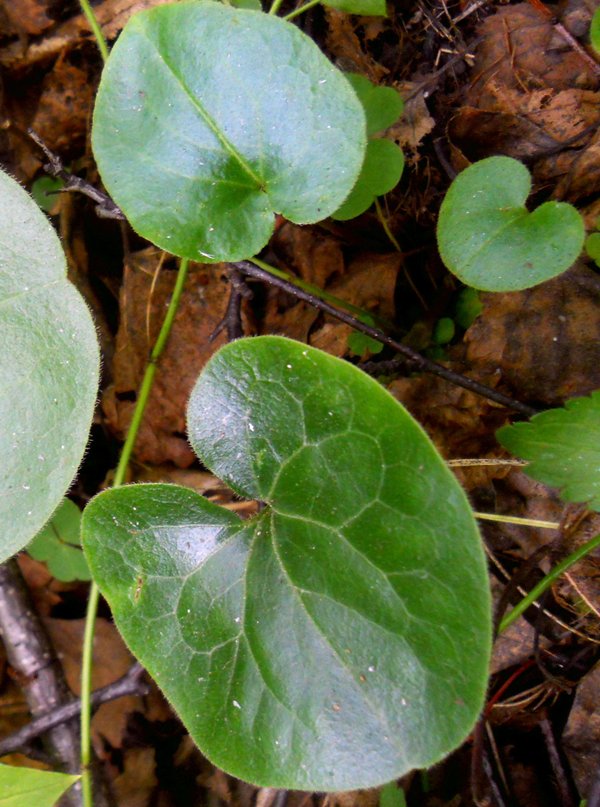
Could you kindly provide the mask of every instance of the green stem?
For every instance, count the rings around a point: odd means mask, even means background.
[[[336,296],[313,284],[306,282],[301,279],[267,263],[256,257],[249,259],[259,267],[281,279],[286,281],[320,299],[330,303],[351,313],[357,317],[360,321],[369,325],[377,324],[386,328],[393,328],[392,323],[362,309]]]
[[[94,36],[103,61],[106,62],[109,56],[109,51],[107,43],[97,19],[91,6],[88,0],[80,0],[80,7],[90,26],[90,28]]]
[[[547,529],[557,530],[561,527],[559,523],[547,521],[525,518],[514,516],[508,516],[504,515],[474,512],[474,516],[479,519],[498,522],[513,524],[520,526],[526,526]]]
[[[277,14],[280,8],[283,3],[283,0],[273,0],[273,2],[269,10],[269,15],[272,15]]]
[[[125,481],[127,470],[152,387],[157,367],[157,363],[166,345],[184,287],[189,265],[188,259],[181,259],[176,281],[166,314],[156,341],[150,355],[140,387],[133,415],[121,453],[113,481],[113,487],[120,487]],[[93,661],[93,651],[94,631],[99,598],[99,589],[94,581],[90,588],[86,617],[82,655],[81,688],[81,743],[82,791],[84,807],[93,807],[93,790],[91,770],[91,677]]]
[[[401,253],[402,251],[398,241],[397,240],[391,230],[382,209],[378,198],[376,197],[374,202],[376,215],[386,236],[397,252]]]
[[[499,635],[505,630],[535,602],[554,582],[559,577],[578,561],[600,545],[600,533],[573,552],[556,565],[522,600],[518,602],[510,612],[504,616],[500,623],[498,630]]]
[[[283,19],[288,21],[298,16],[319,4],[322,0],[310,0],[305,4],[284,16]],[[277,0],[274,1],[277,2]]]

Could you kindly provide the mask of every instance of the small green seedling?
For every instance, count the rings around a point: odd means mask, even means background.
[[[524,165],[510,157],[491,157],[475,163],[458,175],[451,185],[441,206],[438,222],[437,235],[440,254],[447,268],[468,286],[486,291],[513,291],[528,288],[561,274],[573,264],[581,252],[585,236],[582,218],[573,206],[560,202],[546,202],[531,213],[524,206],[531,189],[531,176]]]
[[[264,247],[273,232],[275,212],[299,224],[319,221],[333,213],[349,194],[361,170],[366,145],[365,120],[361,104],[343,74],[330,63],[311,39],[289,22],[262,13],[194,0],[155,8],[134,15],[121,34],[104,69],[96,101],[92,135],[93,148],[105,186],[137,232],[178,256],[204,261],[234,261],[254,255]]]
[[[377,197],[389,192],[395,187],[401,178],[404,166],[404,156],[402,150],[392,141],[375,136],[393,124],[403,112],[403,100],[394,88],[377,86],[362,75],[351,73],[346,75],[363,106],[366,116],[368,141],[363,165],[356,184],[342,206],[333,215],[333,219],[346,220],[354,218],[367,210]]]
[[[231,342],[210,360],[193,390],[188,409],[189,437],[202,462],[241,496],[265,503],[258,516],[246,522],[188,489],[170,485],[130,485],[99,494],[83,512],[83,540],[90,567],[127,644],[156,680],[205,755],[225,771],[261,786],[305,790],[341,790],[380,785],[415,768],[431,765],[458,745],[471,730],[484,701],[490,646],[490,607],[485,558],[467,498],[422,429],[387,391],[355,367],[319,351],[280,337],[259,337]]]
[[[82,298],[67,278],[65,257],[56,233],[31,197],[7,174],[0,173],[0,390],[0,560],[4,560],[22,548],[39,532],[58,505],[75,475],[86,445],[96,399],[99,371],[99,352],[94,325]]]
[[[57,580],[68,582],[75,580],[87,581],[92,578],[81,545],[80,531],[81,523],[81,513],[78,507],[69,499],[65,499],[60,505],[50,520],[27,547],[27,552],[35,559],[46,563],[50,572]]]
[[[41,209],[50,215],[56,215],[58,211],[58,201],[57,194],[64,186],[63,180],[46,175],[42,175],[34,181],[31,187],[31,196]]]
[[[79,780],[81,776],[46,771],[23,767],[16,767],[5,765],[0,765],[0,807],[53,807],[66,790]]]
[[[585,245],[585,249],[587,254],[596,264],[600,269],[600,232],[593,232],[586,238]]]
[[[570,502],[586,502],[591,509],[600,510],[600,391],[595,391],[588,397],[575,398],[567,401],[564,407],[548,410],[532,417],[531,421],[504,427],[497,432],[497,438],[502,445],[517,456],[529,461],[526,471],[532,478],[559,488],[563,499]]]
[[[456,324],[465,331],[469,328],[483,310],[483,305],[477,290],[468,287],[463,289],[458,293],[454,307],[454,313],[453,317]]]

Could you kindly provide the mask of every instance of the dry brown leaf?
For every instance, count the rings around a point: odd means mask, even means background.
[[[598,696],[600,689],[600,664],[597,664],[580,682],[577,688],[573,705],[562,738],[562,746],[569,760],[572,772],[581,798],[587,797],[600,767],[600,703]]]
[[[159,782],[156,777],[156,767],[155,752],[153,748],[129,748],[124,755],[124,765],[123,770],[112,782],[118,807],[148,807],[154,803],[153,799]]]
[[[345,72],[358,72],[369,78],[372,82],[377,84],[388,73],[387,69],[375,61],[369,52],[365,49],[357,32],[357,18],[332,8],[326,6],[324,9],[328,28],[327,39],[327,47],[334,58],[336,65]]]
[[[54,24],[52,16],[48,14],[52,4],[49,0],[21,0],[17,3],[13,0],[1,0],[0,7],[9,22],[11,30],[1,31],[2,35],[12,33],[36,36]]]
[[[473,161],[499,152],[518,159],[536,160],[532,166],[534,178],[539,185],[556,186],[555,197],[576,201],[600,190],[600,156],[595,135],[600,119],[599,81],[579,55],[557,34],[552,23],[526,2],[499,10],[483,22],[479,29],[480,41],[473,69],[473,81],[466,94],[464,104],[448,125],[448,135],[453,145]]]
[[[600,277],[585,266],[577,265],[561,276],[528,290],[508,293],[482,294],[483,311],[465,335],[468,363],[479,372],[490,375],[497,374],[518,399],[535,401],[552,406],[560,405],[567,398],[584,395],[600,387]]]
[[[229,294],[229,286],[223,267],[219,265],[204,266],[192,264],[168,342],[160,361],[154,384],[136,443],[135,456],[140,462],[158,465],[164,462],[171,462],[180,467],[188,467],[196,458],[186,439],[185,413],[188,397],[200,371],[208,359],[227,340],[223,331],[211,343],[208,339],[223,318]],[[121,320],[117,336],[114,363],[114,383],[104,395],[103,406],[109,425],[120,438],[124,437],[132,416],[136,397],[151,347],[161,325],[175,281],[175,272],[164,268],[159,272],[152,292],[153,279],[160,259],[158,250],[151,248],[135,255],[134,263],[126,271],[120,297]]]
[[[401,83],[397,88],[403,97],[407,98],[402,115],[386,132],[386,136],[394,141],[403,148],[409,149],[415,156],[422,141],[435,127],[435,121],[431,115],[427,106],[425,93],[430,86],[419,88],[418,78],[413,81]]]

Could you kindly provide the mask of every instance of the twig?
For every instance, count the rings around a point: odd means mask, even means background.
[[[78,716],[81,710],[81,703],[79,699],[74,699],[64,705],[56,708],[31,722],[19,730],[0,741],[0,756],[10,754],[22,748],[42,734]],[[120,679],[94,692],[91,698],[92,708],[96,709],[104,703],[129,695],[146,695],[150,690],[150,686],[145,682],[141,680],[144,670],[139,663],[135,663]]]
[[[96,202],[96,212],[99,217],[121,220],[125,220],[124,214],[108,195],[97,189],[92,184],[73,174],[66,171],[60,157],[50,150],[39,136],[32,129],[28,129],[28,134],[44,153],[48,161],[43,167],[47,173],[64,181],[65,185],[62,191],[73,191],[81,193]]]
[[[230,285],[230,293],[225,315],[208,338],[211,343],[223,329],[226,329],[228,341],[232,341],[236,339],[240,338],[244,335],[242,322],[241,309],[241,304],[243,299],[251,299],[253,295],[240,272],[235,268],[230,266],[228,270]]]
[[[529,417],[537,413],[535,409],[500,393],[489,387],[443,366],[423,356],[416,351],[384,333],[376,328],[366,324],[349,314],[320,299],[287,281],[277,277],[248,261],[241,261],[231,265],[244,275],[260,280],[278,288],[326,313],[342,322],[399,352],[412,362],[419,370],[432,373],[452,383]]]
[[[59,663],[44,629],[35,612],[25,583],[15,560],[10,560],[0,566],[0,631],[6,650],[9,663],[17,674],[32,716],[36,718],[60,707],[70,699],[70,694]],[[79,773],[78,723],[70,721],[50,729],[44,739],[46,749],[56,767],[70,773]],[[81,790],[77,783],[64,798],[64,807],[78,807],[81,803]]]

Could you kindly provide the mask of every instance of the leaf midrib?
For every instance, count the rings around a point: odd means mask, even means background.
[[[264,180],[257,175],[245,159],[223,133],[212,117],[192,92],[181,75],[175,70],[173,66],[159,49],[156,43],[148,34],[145,28],[139,28],[142,36],[152,48],[176,81],[192,106],[200,116],[204,122],[224,148],[256,185],[258,190],[266,192]]]

